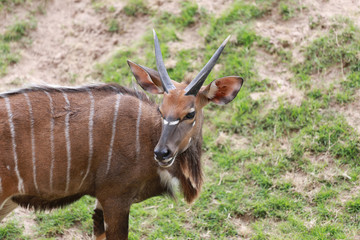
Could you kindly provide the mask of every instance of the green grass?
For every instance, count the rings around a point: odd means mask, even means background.
[[[205,38],[207,44],[213,44],[220,39],[224,38],[228,34],[237,29],[239,25],[240,21],[246,23],[253,19],[263,16],[265,10],[251,4],[248,4],[241,1],[235,1],[229,10],[224,13],[218,18],[211,17],[210,22],[210,28]]]
[[[12,220],[13,221],[8,221],[5,226],[0,226],[0,239],[27,239],[29,240],[30,238],[23,236],[23,226],[20,225],[18,221]]]
[[[119,24],[117,20],[115,19],[110,19],[108,22],[108,31],[112,33],[118,33],[119,31]]]
[[[25,0],[0,0],[0,11],[4,9],[8,11],[12,11],[10,10],[15,6],[17,6],[25,3],[27,1]]]
[[[294,9],[289,5],[285,3],[281,2],[279,5],[279,7],[280,13],[283,19],[283,20],[287,20],[291,18],[292,16],[293,18],[294,13]]]
[[[123,9],[124,13],[128,16],[133,16],[146,15],[150,13],[150,11],[143,0],[132,0],[128,2],[128,3]]]
[[[95,204],[93,199],[89,197],[84,197],[68,207],[61,209],[54,210],[49,213],[40,212],[36,214],[35,220],[38,224],[38,232],[39,237],[51,237],[63,234],[65,230],[75,226],[91,237],[92,231],[92,213]]]
[[[298,64],[294,65],[293,70],[296,75],[295,80],[300,83],[297,85],[310,87],[309,82],[310,80],[309,75],[325,73],[329,68],[337,67],[339,72],[341,72],[346,76],[350,78],[349,80],[345,80],[344,86],[348,88],[357,88],[357,85],[350,84],[355,76],[356,79],[356,74],[360,69],[358,52],[360,51],[360,29],[349,20],[347,19],[338,18],[334,20],[328,32],[327,32],[322,36],[316,39],[307,46],[304,53],[305,61]]]
[[[7,67],[18,62],[20,58],[19,54],[15,51],[11,47],[14,42],[18,42],[26,37],[30,31],[36,28],[36,20],[31,16],[28,20],[18,21],[11,25],[7,27],[3,34],[0,34],[0,76],[5,75],[7,71]]]
[[[257,36],[257,42],[258,46],[265,50],[265,52],[270,53],[268,54],[274,55],[283,63],[291,63],[292,59],[292,53],[289,49],[288,51],[288,47],[290,44],[286,41],[282,42],[282,44],[281,45],[276,47],[270,40],[269,38],[265,38],[263,37]]]
[[[0,41],[0,76],[1,76],[5,75],[8,66],[17,62],[18,62],[19,59],[19,55],[15,53],[11,52],[10,47],[11,46],[7,43],[3,42]]]
[[[317,123],[309,125],[301,130],[300,134],[295,138],[293,146],[295,156],[301,156],[306,151],[310,151],[316,153],[328,152],[344,163],[348,163],[354,165],[359,165],[357,160],[360,156],[359,146],[360,142],[357,134],[355,134],[353,129],[347,123],[343,118],[329,116],[318,121]]]
[[[341,64],[343,68],[351,65],[351,68],[355,70],[358,68],[358,57],[356,55],[360,48],[359,36],[360,32],[352,23],[345,23],[339,24],[341,23],[334,23],[331,28],[328,34],[313,41],[311,45],[306,48],[305,54],[306,58],[305,64],[299,68],[307,74],[321,72],[336,64]]]
[[[8,27],[2,36],[2,40],[6,42],[17,41],[27,35],[30,30],[36,28],[36,23],[34,19],[32,19],[28,20],[18,21]]]
[[[155,21],[157,28],[166,28],[166,25],[172,25],[177,28],[184,29],[182,28],[190,26],[195,23],[196,20],[207,17],[206,13],[201,12],[196,3],[197,2],[189,1],[182,1],[181,4],[181,11],[179,15],[175,15],[171,13],[164,11],[161,15],[156,17]]]
[[[359,214],[360,212],[360,196],[358,196],[346,202],[345,207],[346,205],[346,211],[350,213]]]

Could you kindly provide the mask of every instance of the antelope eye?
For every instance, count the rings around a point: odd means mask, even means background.
[[[195,111],[188,113],[185,117],[185,119],[190,119],[194,118],[195,114]]]

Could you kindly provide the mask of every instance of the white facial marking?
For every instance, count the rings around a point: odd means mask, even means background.
[[[192,127],[194,127],[196,123],[196,121],[194,121],[192,125]]]
[[[179,184],[179,180],[175,177],[174,177],[166,170],[158,169],[157,172],[160,177],[160,181],[162,185],[163,186],[167,188],[169,190],[173,192],[174,191],[178,188]]]
[[[106,174],[108,173],[110,168],[112,155],[113,147],[115,136],[116,130],[116,126],[118,114],[119,104],[120,106],[120,99],[121,95],[122,94],[118,93],[114,109],[114,114],[112,128],[112,134],[111,138],[110,143],[108,154],[107,169]]]
[[[169,125],[175,125],[179,123],[179,120],[175,120],[177,121],[173,121],[169,122]]]
[[[88,175],[89,174],[92,162],[93,154],[93,122],[95,103],[93,95],[90,89],[87,89],[87,91],[89,95],[90,103],[90,107],[89,112],[90,110],[89,117],[88,127],[89,133],[88,132],[89,140],[89,150],[88,163],[86,173],[83,178],[79,186],[79,190],[83,184],[84,181]]]
[[[10,170],[10,166],[8,165],[7,164],[7,169]]]
[[[53,172],[55,160],[55,155],[54,136],[54,123],[55,125],[54,118],[54,112],[53,101],[51,95],[46,91],[43,92],[48,96],[49,100],[50,110],[51,115],[50,118],[50,144],[51,158],[50,177],[50,187],[51,193],[53,190]]]
[[[8,98],[9,97],[3,97],[5,101],[6,105],[7,112],[8,116],[8,121],[10,126],[10,130],[12,141],[13,155],[14,159],[14,163],[15,167],[14,167],[18,181],[18,190],[20,193],[24,193],[25,192],[23,180],[20,174],[18,167],[18,158],[16,148],[17,148],[16,141],[15,139],[16,135],[15,129],[13,121],[13,116],[11,108],[10,101]]]
[[[67,158],[67,162],[66,181],[66,185],[65,192],[68,192],[70,182],[70,178],[71,160],[71,151],[70,132],[70,122],[69,124],[70,116],[70,103],[68,99],[67,95],[64,91],[63,93],[63,96],[66,102],[66,108],[68,111],[65,118],[65,136],[66,142]]]
[[[190,108],[189,114],[190,113],[195,112],[195,108]]]
[[[138,113],[136,125],[136,159],[140,158],[139,157],[140,151],[140,141],[139,137],[140,123],[142,111],[142,102],[143,101],[139,100]]]
[[[33,179],[35,188],[38,193],[39,191],[37,182],[36,169],[36,162],[35,147],[35,143],[34,124],[34,119],[33,115],[32,106],[30,99],[27,93],[23,93],[26,99],[28,106],[29,110],[30,122],[31,140],[32,155],[33,171]]]
[[[166,126],[169,122],[167,120],[163,119],[163,122]]]

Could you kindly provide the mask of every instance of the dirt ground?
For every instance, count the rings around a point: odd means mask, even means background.
[[[17,64],[9,66],[7,75],[0,78],[0,90],[5,91],[33,84],[78,85],[100,82],[100,79],[93,78],[94,66],[98,63],[104,62],[118,49],[127,47],[142,37],[145,31],[150,31],[154,26],[149,16],[127,18],[122,11],[127,1],[107,0],[107,2],[116,8],[114,12],[104,14],[95,10],[91,0],[52,0],[48,1],[34,1],[15,8],[11,13],[0,13],[0,33],[16,19],[22,19],[30,9],[37,9],[40,4],[44,12],[36,14],[37,26],[35,30],[30,32],[31,43],[19,47],[20,60]],[[276,45],[287,40],[296,62],[302,59],[302,47],[321,34],[321,30],[309,28],[309,17],[323,18],[323,25],[327,25],[333,17],[340,14],[349,17],[360,27],[360,0],[298,0],[305,8],[294,18],[284,22],[278,14],[273,14],[266,18],[259,19],[254,23],[257,34],[270,38],[270,41]],[[276,104],[278,97],[283,97],[295,104],[300,104],[304,95],[289,82],[292,75],[285,67],[280,65],[274,66],[274,57],[264,52],[259,52],[256,58],[258,72],[260,80],[267,78],[276,86],[267,93]],[[186,29],[181,37],[182,45],[175,43],[170,47],[176,49],[203,44],[204,39],[198,34],[196,25],[190,29]],[[149,0],[148,4],[153,10],[170,12],[174,14],[179,14],[181,0]],[[199,0],[198,5],[219,16],[231,4],[231,0]],[[360,132],[360,114],[353,114],[355,109],[360,110],[359,101],[355,101],[341,110],[352,125]],[[30,212],[23,209],[18,209],[9,218],[18,218],[27,223],[25,233],[31,235],[31,227],[35,224]],[[121,19],[119,33],[109,33],[106,21],[110,14]],[[79,238],[77,231],[69,231],[63,239]],[[302,179],[302,175],[296,177],[300,179],[298,189],[304,188],[308,179]],[[259,98],[262,93],[253,93],[250,97]],[[360,93],[356,98],[360,101]],[[245,227],[240,231],[248,231]]]

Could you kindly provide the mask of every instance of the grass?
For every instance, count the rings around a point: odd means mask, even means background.
[[[306,86],[308,89],[311,85],[309,75],[325,73],[330,68],[338,67],[340,72],[346,77],[350,78],[349,80],[345,80],[344,86],[346,91],[350,88],[357,88],[356,85],[346,85],[356,78],[356,74],[360,69],[358,53],[360,49],[360,43],[359,39],[360,33],[360,29],[356,26],[348,19],[340,18],[334,20],[328,32],[322,36],[316,39],[307,46],[304,53],[305,61],[298,64],[294,65],[293,70],[296,75],[295,80],[298,81],[300,86]]]
[[[275,46],[275,44],[271,42],[269,38],[265,38],[263,37],[257,36],[257,45],[263,49],[264,49],[264,51],[268,53],[276,56],[282,63],[286,63],[289,64],[292,60],[292,52],[287,49],[288,48],[286,48],[282,46],[287,46],[290,44],[286,41],[285,41],[279,46]]]
[[[233,35],[219,60],[216,70],[210,74],[206,84],[217,78],[230,75],[240,75],[246,80],[236,99],[226,107],[210,105],[205,109],[204,142],[204,165],[206,180],[200,197],[192,206],[187,205],[180,196],[176,202],[168,198],[156,197],[131,206],[129,239],[327,239],[354,239],[360,234],[360,197],[358,191],[360,171],[360,145],[359,134],[339,110],[339,106],[351,106],[360,87],[359,60],[359,30],[351,21],[339,18],[334,20],[328,29],[322,30],[323,34],[307,44],[303,49],[304,61],[295,64],[292,54],[293,46],[286,43],[277,46],[268,38],[255,31],[254,22],[271,14],[278,14],[285,21],[298,16],[300,7],[289,1],[259,0],[254,4],[244,1],[234,1],[227,10],[218,16],[211,15],[191,1],[181,3],[181,12],[177,15],[164,12],[158,16],[150,12],[145,13],[153,18],[160,41],[164,58],[174,60],[175,65],[167,70],[173,79],[182,80],[188,72],[197,72],[208,60],[216,49],[229,34]],[[155,69],[152,33],[150,28],[140,41],[120,50],[108,61],[97,66],[97,74],[105,82],[116,82],[129,86],[134,79],[126,63],[127,58]],[[38,223],[38,235],[50,238],[61,236],[66,229],[76,227],[91,235],[91,213],[93,199],[84,198],[70,207],[47,214],[38,213],[36,219]],[[274,69],[280,64],[295,75],[288,81],[302,92],[304,97],[298,104],[293,104],[285,98],[273,100],[269,95],[277,85],[269,79],[260,79],[256,66],[255,57],[259,48],[274,56]],[[169,48],[173,42],[179,42],[183,31],[198,25],[205,44],[197,48],[180,49],[175,54]],[[330,85],[315,82],[316,76],[323,74],[335,67],[343,74],[343,78],[332,79]],[[23,238],[20,224],[11,222],[1,228],[0,233],[7,232],[18,238]],[[142,9],[147,9],[147,3],[139,0],[139,6],[127,4],[129,17],[142,15]],[[308,22],[313,30],[320,26],[312,20]],[[263,97],[254,98],[253,93],[264,93]],[[221,133],[226,139],[220,140]]]
[[[2,40],[5,42],[18,41],[22,38],[27,35],[30,30],[36,28],[36,23],[34,19],[30,19],[28,20],[18,21],[8,27],[2,36]]]
[[[18,62],[20,58],[19,54],[16,51],[12,50],[12,44],[18,42],[26,37],[30,31],[36,28],[36,20],[31,16],[28,20],[17,21],[13,24],[7,27],[3,34],[0,34],[0,76],[5,75],[7,71],[7,67],[12,64],[14,64]]]
[[[11,52],[10,47],[11,46],[7,43],[1,42],[0,40],[0,76],[1,76],[5,75],[8,66],[17,62],[18,62],[19,58],[19,55],[15,53]]]
[[[112,33],[118,33],[119,31],[119,24],[117,20],[115,19],[110,19],[108,22],[108,31]]]
[[[350,200],[346,202],[345,207],[346,205],[346,211],[350,213],[359,214],[360,212],[360,196],[356,197],[355,198]]]
[[[23,226],[20,226],[19,222],[14,220],[10,221],[8,221],[4,226],[0,226],[0,239],[30,239],[30,238],[23,236]]]
[[[66,208],[62,209],[58,209],[51,212],[51,214],[42,212],[36,213],[35,221],[39,223],[38,224],[37,234],[40,236],[51,237],[63,234],[65,230],[75,226],[82,231],[91,237],[92,231],[92,211],[94,207],[94,199],[88,197],[84,197],[78,201],[70,206]]]
[[[143,0],[131,0],[133,1],[129,1],[127,5],[123,8],[124,13],[128,16],[135,16],[146,15],[150,13],[150,11]]]
[[[17,6],[25,3],[27,1],[25,0],[0,0],[0,11],[5,9],[9,11],[10,10],[15,6]]]
[[[351,65],[352,70],[358,70],[358,58],[357,53],[360,48],[359,36],[360,32],[353,24],[345,20],[344,21],[336,22],[332,25],[328,34],[313,41],[312,44],[307,47],[305,53],[306,59],[305,64],[299,69],[308,74],[321,72],[336,64],[341,64],[343,68]]]

